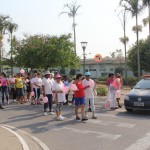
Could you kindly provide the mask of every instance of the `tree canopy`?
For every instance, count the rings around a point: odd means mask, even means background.
[[[149,68],[150,60],[150,55],[149,46],[149,42],[148,38],[144,40],[140,40],[139,43],[139,50],[140,56],[141,70],[148,72],[150,72],[150,66]],[[137,44],[135,43],[130,49],[128,52],[128,65],[133,72],[136,77],[137,75],[137,67],[138,69],[137,64]]]
[[[34,36],[29,35],[25,35],[25,38],[21,40],[19,40],[13,39],[13,49],[12,47],[14,58],[14,62],[18,67],[35,68],[42,68],[46,69],[50,67],[66,67],[70,66],[74,68],[76,68],[79,64],[79,57],[76,56],[73,50],[73,44],[74,43],[70,42],[71,35],[69,34],[67,35],[61,35],[60,37],[56,36],[44,35],[32,35]]]

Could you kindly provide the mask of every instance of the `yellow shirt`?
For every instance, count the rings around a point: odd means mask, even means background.
[[[23,80],[21,76],[20,78],[16,78],[15,81],[16,88],[23,88]]]

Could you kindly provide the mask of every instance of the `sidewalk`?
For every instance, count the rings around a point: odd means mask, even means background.
[[[0,150],[23,150],[22,146],[18,138],[12,133],[5,129],[1,127],[0,128]]]

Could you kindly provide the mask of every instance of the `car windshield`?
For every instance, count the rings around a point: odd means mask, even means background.
[[[139,81],[134,87],[134,89],[150,89],[150,79],[143,79]]]

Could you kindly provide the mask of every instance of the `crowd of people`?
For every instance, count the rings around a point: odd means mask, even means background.
[[[19,73],[14,76],[7,78],[6,74],[3,72],[0,77],[1,91],[2,102],[0,106],[0,109],[4,109],[4,105],[9,104],[11,100],[12,101],[19,104],[23,104],[29,101],[31,102],[31,105],[33,105],[37,106],[42,104],[41,101],[42,99],[47,98],[47,102],[44,102],[44,115],[48,115],[48,111],[51,115],[55,115],[54,110],[53,104],[56,104],[55,109],[56,115],[56,119],[59,120],[64,120],[64,118],[61,111],[63,105],[68,105],[69,101],[68,100],[69,93],[71,93],[72,99],[72,103],[75,107],[75,111],[76,119],[84,121],[88,120],[87,110],[89,109],[89,102],[91,107],[92,113],[92,118],[96,120],[95,111],[94,100],[95,94],[94,96],[95,85],[94,81],[89,77],[91,76],[90,72],[86,72],[85,74],[85,78],[83,80],[83,76],[82,74],[78,74],[75,76],[77,77],[72,80],[66,76],[62,78],[60,74],[53,75],[55,74],[48,71],[47,70],[44,74],[44,75],[40,72],[32,74],[28,73],[29,74],[23,73]],[[81,119],[80,119],[78,111],[80,107],[81,109]],[[71,84],[74,84],[76,87],[76,89],[71,89]],[[64,87],[67,87],[68,90],[63,90]]]

